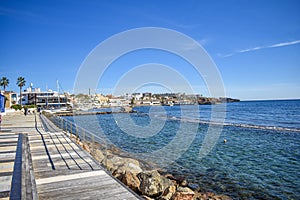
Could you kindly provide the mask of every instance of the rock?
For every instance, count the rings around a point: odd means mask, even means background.
[[[177,180],[171,180],[172,184],[176,186],[177,188],[178,185],[176,181]]]
[[[83,149],[87,151],[89,153],[91,153],[91,150],[88,143],[87,142],[83,142],[83,146],[82,144]]]
[[[102,161],[103,166],[108,170],[113,173],[116,169],[113,162],[109,159],[108,158],[104,158]]]
[[[124,174],[126,172],[130,172],[136,174],[137,174],[143,171],[140,166],[139,161],[136,160],[131,158],[122,158],[119,163],[115,163],[116,166],[117,164],[117,168],[116,173],[120,174]]]
[[[176,176],[174,177],[175,179],[178,184],[179,185],[183,187],[186,187],[188,184],[187,179],[186,181],[185,177],[181,176]]]
[[[161,198],[159,199],[162,200],[170,200],[175,192],[176,192],[176,186],[174,185],[170,185],[163,193]]]
[[[131,172],[127,171],[126,170],[125,174],[122,175],[120,180],[126,185],[134,191],[137,192],[139,191],[140,181],[137,176],[137,175]]]
[[[139,161],[136,160],[131,158],[124,158],[119,156],[113,155],[108,155],[106,158],[102,153],[103,157],[102,162],[101,162],[107,170],[109,170],[112,174],[114,176],[120,180],[122,179],[122,177],[125,173],[126,172],[130,172],[135,175],[141,172],[142,172],[142,170],[139,164]],[[101,159],[101,155],[99,155],[100,158],[98,159]]]
[[[215,199],[216,194],[212,192],[206,192],[206,194],[209,200],[210,199]]]
[[[158,173],[159,172],[155,170],[153,171],[148,171],[142,172],[138,174],[138,178],[140,179],[140,192],[144,195],[155,198],[156,197],[160,196],[164,191],[165,189],[171,185],[172,185],[172,182],[168,179],[162,176]]]
[[[216,195],[217,198],[221,200],[232,200],[232,198],[228,197],[230,196],[222,195]]]
[[[188,183],[186,179],[184,179],[180,184],[180,186],[184,187],[188,186]]]
[[[145,195],[142,195],[141,197],[146,200],[154,200],[154,199],[149,197]]]
[[[172,200],[192,200],[195,194],[190,188],[186,187],[178,187],[176,192],[175,193],[172,197]]]
[[[102,152],[103,151],[101,151],[98,149],[95,151],[94,158],[101,163],[105,157],[104,156]]]
[[[198,184],[194,183],[188,183],[188,187],[194,191],[200,191],[201,189]]]
[[[83,143],[80,141],[78,142],[79,146],[83,147]]]
[[[171,180],[176,180],[175,177],[171,174],[166,174],[163,176]]]

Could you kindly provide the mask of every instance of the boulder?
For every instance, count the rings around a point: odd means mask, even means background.
[[[172,197],[172,200],[192,200],[195,194],[190,188],[186,187],[178,187],[175,193]]]
[[[188,186],[188,183],[186,179],[184,179],[181,183],[180,181],[180,186],[184,187]]]
[[[105,157],[104,156],[102,152],[103,151],[101,151],[98,149],[95,151],[94,158],[101,163]]]
[[[165,190],[165,189],[171,185],[172,185],[172,182],[168,179],[162,176],[155,170],[151,171],[145,171],[138,174],[138,177],[141,183],[140,184],[140,192],[144,195],[154,198],[160,196]]]
[[[80,141],[78,141],[78,145],[82,147],[83,147],[83,143]]]
[[[130,172],[136,174],[137,174],[143,171],[140,166],[139,161],[136,160],[131,158],[123,158],[118,162],[113,164],[117,165],[117,169],[115,173],[122,174],[124,174],[126,172]]]
[[[166,189],[163,193],[161,198],[159,199],[162,200],[170,200],[175,192],[176,192],[176,186],[174,185],[170,185],[170,186],[166,188]]]
[[[186,187],[188,184],[187,179],[186,181],[185,177],[181,176],[175,176],[174,178],[178,184],[179,185],[183,187]]]
[[[163,176],[171,180],[176,180],[174,176],[173,175],[168,173],[169,174],[166,174]]]
[[[85,150],[89,153],[91,153],[91,148],[90,148],[88,143],[87,142],[83,142],[83,146],[82,146],[84,150]]]
[[[114,164],[110,159],[106,158],[105,157],[102,161],[103,166],[108,170],[113,173],[116,169]]]
[[[134,191],[137,192],[139,191],[140,181],[137,176],[137,175],[129,171],[126,171],[123,175],[122,173],[120,180],[126,185]]]
[[[140,166],[139,161],[136,160],[131,158],[124,158],[119,156],[113,155],[109,155],[105,158],[103,154],[102,164],[112,173],[112,175],[121,180],[123,174],[124,176],[125,172],[130,172],[134,174],[138,174],[138,173],[142,172],[142,170]],[[102,156],[100,155],[99,155],[100,157]]]

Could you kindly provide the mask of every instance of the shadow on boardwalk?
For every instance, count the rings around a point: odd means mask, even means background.
[[[25,156],[31,161],[28,168],[32,170],[32,175],[29,170],[24,173],[29,173],[28,180],[32,182],[31,189],[35,187],[37,196],[33,195],[26,199],[87,199],[141,199],[105,171],[91,156],[72,141],[62,132],[46,121],[37,116],[33,115],[21,116],[23,115],[17,115],[13,117],[7,117],[7,126],[13,133],[19,133],[25,136],[28,136],[27,140],[28,152],[29,156]],[[15,165],[19,167],[20,165]]]

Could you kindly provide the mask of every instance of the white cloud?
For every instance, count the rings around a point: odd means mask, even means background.
[[[296,41],[287,42],[275,44],[273,45],[271,45],[267,48],[270,48],[279,47],[292,45],[300,43],[300,40],[296,40]]]
[[[265,46],[259,46],[252,48],[251,48],[240,50],[236,52],[224,55],[220,54],[217,54],[221,57],[230,57],[237,54],[242,53],[248,52],[255,51],[263,49],[266,49],[279,47],[288,46],[298,44],[300,43],[300,40],[297,40],[289,42],[284,42],[271,45]]]

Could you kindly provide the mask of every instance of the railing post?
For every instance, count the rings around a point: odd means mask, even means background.
[[[68,135],[68,128],[69,124],[68,126],[68,122],[69,121],[65,120],[65,127],[66,135]]]
[[[72,122],[70,120],[70,139],[72,136]]]
[[[67,120],[64,120],[64,121],[65,134],[67,134],[68,130],[68,125]]]
[[[95,141],[94,134],[92,134],[92,155],[96,154],[95,153]]]
[[[85,134],[85,129],[81,129],[83,130],[83,136],[82,137],[84,142],[85,142],[86,132]]]
[[[75,129],[76,139],[78,138],[78,129],[76,124],[73,125],[75,125]]]

